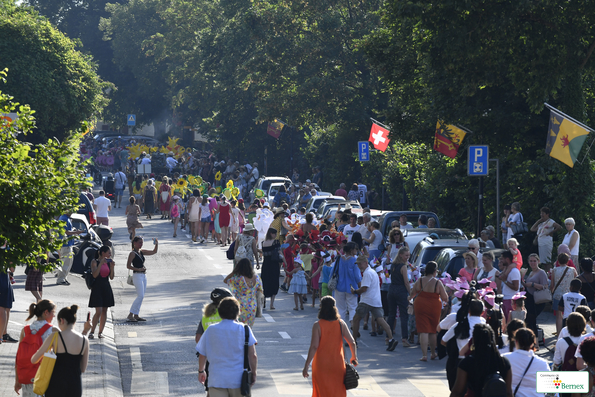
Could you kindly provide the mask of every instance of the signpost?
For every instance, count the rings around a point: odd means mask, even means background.
[[[128,114],[127,117],[127,125],[130,126],[135,126],[136,124],[136,115],[132,114]]]
[[[475,145],[469,146],[468,153],[468,176],[487,176],[489,169],[488,165],[489,163],[489,147],[486,145]]]
[[[361,141],[359,142],[358,143],[358,149],[359,161],[369,161],[369,142],[367,141]]]

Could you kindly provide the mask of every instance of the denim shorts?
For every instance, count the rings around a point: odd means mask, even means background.
[[[205,217],[200,219],[200,222],[209,223],[211,221],[211,217],[209,216],[210,217]]]
[[[123,188],[121,189],[116,188],[115,191],[115,195],[118,196],[123,196],[124,189]]]

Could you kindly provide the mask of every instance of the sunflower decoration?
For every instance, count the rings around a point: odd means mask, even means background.
[[[204,194],[204,188],[201,184],[201,186],[198,186],[198,189],[201,195]]]
[[[234,186],[233,180],[229,180],[226,185],[226,188],[231,190]]]
[[[216,193],[219,194],[223,191],[222,190],[221,186],[217,186],[216,189]]]
[[[223,194],[229,201],[231,198],[232,194],[231,189],[227,188],[223,190]]]
[[[203,179],[200,175],[195,177],[196,185],[200,185],[203,184]]]
[[[195,185],[199,185],[202,183],[197,183],[197,182],[196,178],[192,175],[191,174],[188,178],[188,182],[192,185],[194,186]]]
[[[178,187],[182,189],[186,189],[188,185],[188,182],[184,179],[180,178],[177,183]]]
[[[239,188],[235,187],[234,186],[231,190],[231,193],[234,199],[237,197],[238,197],[239,193],[240,193]]]
[[[255,192],[255,197],[259,198],[259,199],[263,197],[264,197],[264,191],[260,189],[256,189]]]
[[[151,147],[150,150],[151,153],[156,153],[158,151],[158,147]]]
[[[215,180],[218,181],[220,181],[222,177],[222,175],[221,171],[218,171],[215,176]]]

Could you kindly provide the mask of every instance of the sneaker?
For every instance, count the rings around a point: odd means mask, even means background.
[[[287,292],[287,286],[286,288],[285,284],[283,284],[280,286],[280,290],[284,291],[282,292]]]
[[[66,280],[62,280],[64,281],[57,281],[56,284],[59,285],[70,285],[70,283]]]
[[[407,340],[403,340],[402,343],[403,347],[411,347],[411,345]]]
[[[394,339],[391,339],[388,344],[387,351],[394,351],[394,350],[398,344],[398,341]]]
[[[4,334],[2,337],[2,341],[5,342],[12,343],[16,343],[19,341],[13,338],[8,334]]]

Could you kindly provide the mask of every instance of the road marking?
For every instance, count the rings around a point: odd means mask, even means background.
[[[288,333],[280,331],[278,332],[283,339],[291,339],[291,338]]]
[[[443,381],[439,379],[429,378],[408,378],[408,381],[421,391],[425,397],[437,397],[442,396],[449,395],[450,391],[448,387]]]
[[[137,333],[135,332],[128,332],[128,337],[131,338],[135,338],[137,337]]]
[[[220,269],[223,267],[221,265],[217,264],[213,264],[214,267],[218,269]]]
[[[275,322],[274,318],[268,314],[264,313],[262,314],[263,318],[267,321],[266,322],[272,323]]]
[[[21,327],[24,327],[24,325],[17,322],[15,322],[11,320],[9,320],[9,324],[10,323],[17,325]]]
[[[146,372],[142,371],[142,366],[140,348],[132,347],[130,350],[131,359],[133,370],[131,380],[131,389],[130,394],[157,395],[169,395],[168,372]]]
[[[303,360],[307,360],[307,357],[309,357],[305,354],[300,355],[305,359]]]
[[[214,260],[213,259],[211,256],[207,255],[205,255],[206,259],[210,260]]]
[[[220,275],[224,277],[224,278],[228,276],[228,274],[221,273]]]

